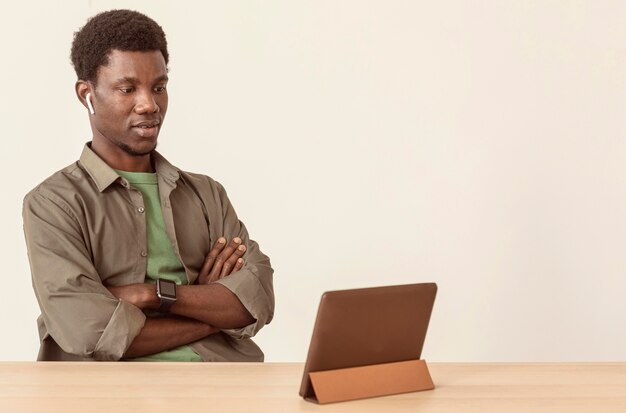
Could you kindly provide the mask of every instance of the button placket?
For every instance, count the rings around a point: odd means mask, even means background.
[[[131,187],[131,198],[132,198],[136,213],[136,222],[139,230],[138,233],[144,235],[139,237],[139,254],[144,264],[142,266],[142,273],[145,274],[146,265],[147,265],[145,260],[148,255],[147,248],[147,244],[146,221],[144,201],[143,197],[140,191]]]

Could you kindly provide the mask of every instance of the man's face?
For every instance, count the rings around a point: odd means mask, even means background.
[[[95,113],[91,118],[94,131],[94,139],[98,139],[112,151],[121,155],[142,156],[148,154],[156,148],[158,135],[167,110],[168,98],[166,87],[167,83],[167,70],[164,58],[160,51],[125,51],[113,50],[109,55],[109,64],[99,68],[96,85],[92,96]]]

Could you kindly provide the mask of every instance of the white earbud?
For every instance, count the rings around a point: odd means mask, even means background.
[[[95,113],[91,100],[91,95],[89,92],[86,96],[86,100],[89,110],[89,111],[91,114],[95,114]]]

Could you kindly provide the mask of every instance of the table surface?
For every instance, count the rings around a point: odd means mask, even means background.
[[[302,400],[298,394],[303,367],[303,363],[137,363],[0,362],[0,412],[149,412],[187,413],[192,412],[379,412],[551,412],[593,412],[626,412],[626,363],[428,363],[435,386],[435,390],[323,405],[318,405]]]

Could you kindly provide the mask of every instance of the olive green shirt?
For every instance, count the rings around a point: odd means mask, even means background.
[[[147,317],[139,308],[112,295],[104,285],[117,286],[145,282],[148,252],[144,200],[140,191],[134,188],[93,152],[87,144],[84,148],[80,160],[54,174],[27,194],[23,206],[24,229],[34,290],[42,313],[38,320],[41,345],[37,360],[120,360],[143,326]],[[167,235],[184,269],[189,284],[194,284],[207,253],[219,237],[240,237],[246,247],[244,268],[217,281],[233,292],[256,320],[251,324],[240,329],[225,329],[189,345],[206,361],[263,361],[263,353],[250,338],[272,319],[274,311],[273,270],[268,257],[261,252],[257,243],[249,238],[246,228],[238,218],[222,186],[208,176],[185,172],[176,168],[155,151],[153,157],[160,193],[160,201]]]
[[[114,169],[116,173],[126,179],[132,187],[138,189],[142,194],[145,207],[148,254],[145,283],[155,284],[158,279],[166,279],[174,282],[178,285],[187,285],[188,282],[184,268],[177,256],[171,243],[168,238],[160,202],[158,183],[158,177],[156,173],[131,172]],[[188,344],[146,356],[129,359],[131,361],[176,361],[180,362],[189,361],[204,361]]]

